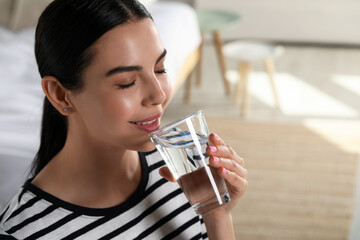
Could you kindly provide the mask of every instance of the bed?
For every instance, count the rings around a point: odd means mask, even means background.
[[[0,23],[2,20],[2,27],[0,24],[0,212],[28,176],[29,167],[39,145],[40,126],[42,110],[42,103],[44,95],[41,89],[41,80],[37,68],[33,51],[34,37],[34,26],[26,27],[16,24],[3,21],[4,18],[11,15],[4,6],[0,6]],[[146,4],[157,26],[164,45],[168,52],[166,66],[170,78],[173,82],[175,92],[181,87],[195,67],[199,58],[199,48],[201,37],[194,10],[188,5],[178,2],[152,2]],[[15,4],[9,11],[15,7],[19,8],[19,4]],[[15,20],[19,22],[18,17],[11,17]],[[35,14],[39,13],[38,9],[34,9]],[[41,0],[42,4],[50,0]]]

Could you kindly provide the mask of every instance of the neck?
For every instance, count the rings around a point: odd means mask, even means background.
[[[88,207],[106,207],[113,206],[124,201],[135,191],[141,180],[141,168],[138,153],[134,151],[112,147],[96,142],[90,142],[88,138],[81,138],[79,134],[74,136],[69,135],[64,147],[37,176],[32,183],[44,190],[62,199],[72,203]]]

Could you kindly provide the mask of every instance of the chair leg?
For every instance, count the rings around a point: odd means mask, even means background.
[[[220,32],[215,31],[213,34],[213,35],[215,42],[216,48],[220,66],[222,76],[225,88],[226,95],[230,96],[231,91],[229,82],[226,77],[226,71],[227,69],[224,56],[222,50],[223,42],[219,33]]]
[[[189,103],[191,94],[191,90],[192,78],[193,72],[190,72],[185,82],[185,87],[184,98],[183,98],[185,103]]]
[[[270,82],[272,88],[273,96],[274,94],[275,105],[276,109],[280,110],[280,103],[276,88],[275,80],[274,77],[275,69],[273,61],[271,58],[269,58],[265,60],[264,64],[266,71],[267,71]]]
[[[248,80],[249,74],[251,70],[251,66],[250,63],[246,62],[240,62],[239,65],[239,78],[235,95],[235,99],[237,103],[241,102],[241,115],[245,117],[247,115],[248,111],[249,100],[248,89]]]
[[[199,86],[201,85],[202,79],[202,68],[203,60],[202,62],[203,54],[204,38],[204,34],[202,34],[201,38],[201,42],[199,48],[199,59],[196,70],[196,85]]]

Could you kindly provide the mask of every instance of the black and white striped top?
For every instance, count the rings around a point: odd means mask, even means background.
[[[60,239],[139,239],[207,239],[206,229],[201,217],[194,212],[178,184],[169,182],[161,177],[158,173],[158,169],[165,164],[157,150],[147,153],[140,153],[143,175],[139,187],[131,197],[123,203],[115,207],[99,209],[82,207],[66,202],[51,195],[31,184],[31,180],[27,181],[0,216],[0,239],[49,239],[53,240]]]

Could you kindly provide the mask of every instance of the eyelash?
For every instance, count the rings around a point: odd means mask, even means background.
[[[132,82],[128,84],[123,84],[117,86],[121,89],[125,89],[133,87],[135,84],[135,80],[133,81]],[[162,69],[162,70],[157,71],[154,73],[159,74],[164,74],[168,71],[166,69]]]
[[[126,89],[131,87],[135,85],[135,80],[133,81],[132,82],[128,84],[123,84],[117,86],[121,89]]]
[[[159,74],[163,74],[167,73],[167,70],[165,69],[161,69],[163,70],[155,71],[155,73]]]

